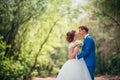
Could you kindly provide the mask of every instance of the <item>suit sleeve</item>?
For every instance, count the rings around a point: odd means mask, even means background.
[[[79,54],[77,56],[78,60],[79,59],[83,57],[84,58],[88,56],[90,51],[91,45],[91,40],[88,38],[85,42],[85,44],[84,51],[83,51]]]

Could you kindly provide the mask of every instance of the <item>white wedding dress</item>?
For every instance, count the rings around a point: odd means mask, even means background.
[[[91,78],[88,70],[84,60],[82,57],[81,59],[77,60],[79,59],[71,59],[65,62],[60,71],[58,75],[57,76],[57,80],[93,80]],[[70,43],[69,48],[73,46],[71,45],[74,43]]]

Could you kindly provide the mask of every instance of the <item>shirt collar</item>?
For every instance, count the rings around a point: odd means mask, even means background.
[[[85,39],[89,34],[86,34],[84,38]]]

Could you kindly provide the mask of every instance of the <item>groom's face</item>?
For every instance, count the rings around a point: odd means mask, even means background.
[[[79,28],[79,32],[80,36],[84,37],[84,30],[80,29]]]

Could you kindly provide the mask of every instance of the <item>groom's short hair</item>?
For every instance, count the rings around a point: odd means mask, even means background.
[[[89,29],[85,26],[79,26],[79,29],[85,30],[88,34]]]

